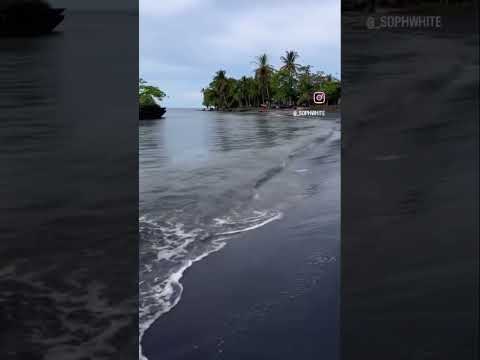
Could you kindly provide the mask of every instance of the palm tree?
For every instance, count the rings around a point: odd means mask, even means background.
[[[269,99],[269,81],[270,77],[274,70],[272,66],[268,64],[268,58],[267,54],[263,54],[258,56],[256,60],[257,68],[255,71],[255,75],[258,80],[260,84],[261,90],[262,102],[265,103],[265,92],[266,94],[267,102]]]
[[[248,80],[246,76],[244,76],[240,79],[239,84],[239,92],[240,106],[244,105],[249,106],[250,106],[248,98]]]
[[[291,74],[295,74],[299,66],[295,61],[299,58],[299,54],[295,51],[286,51],[286,56],[281,56],[281,60],[284,64],[282,68],[280,69],[284,69],[286,70]]]
[[[218,71],[217,71],[215,76],[213,80],[215,90],[218,97],[219,104],[218,104],[220,108],[225,108],[226,104],[227,88],[227,84],[228,84],[226,76],[226,71],[224,70],[220,70]]]
[[[288,73],[289,81],[289,105],[293,104],[292,103],[293,91],[294,93],[293,85],[294,79],[297,73],[299,66],[295,61],[299,58],[299,54],[295,51],[286,51],[286,56],[281,56],[281,61],[285,64],[280,68]]]
[[[203,97],[203,105],[208,109],[210,109],[213,105],[215,108],[216,104],[216,95],[214,92],[214,90],[209,87],[210,88],[202,88],[201,93],[202,91]]]
[[[314,92],[315,88],[310,65],[305,66],[300,66],[298,70],[299,75],[298,84],[298,94],[299,96],[297,101],[297,105],[305,105],[309,106],[311,102],[312,98],[312,93]]]
[[[253,78],[249,77],[247,77],[246,87],[248,103],[249,107],[254,106],[258,106],[259,90],[258,81]]]

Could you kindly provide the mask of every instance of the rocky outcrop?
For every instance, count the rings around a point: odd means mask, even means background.
[[[150,120],[159,119],[166,113],[166,109],[157,105],[141,105],[139,109],[139,119],[142,120]]]

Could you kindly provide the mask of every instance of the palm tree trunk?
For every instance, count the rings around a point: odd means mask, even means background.
[[[267,102],[268,102],[267,106],[269,107],[270,95],[269,97],[268,83],[266,87],[267,98]]]

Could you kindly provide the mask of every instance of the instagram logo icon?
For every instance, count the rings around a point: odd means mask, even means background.
[[[315,92],[313,95],[313,100],[315,104],[324,104],[326,100],[326,96],[324,92]]]

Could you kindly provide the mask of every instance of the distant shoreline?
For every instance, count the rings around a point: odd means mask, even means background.
[[[289,108],[274,108],[264,109],[256,107],[242,108],[235,108],[223,110],[211,109],[211,110],[204,108],[199,111],[207,111],[225,113],[256,113],[254,114],[262,113],[269,114],[273,113],[278,114],[289,114],[293,115],[293,111],[299,111],[303,110],[310,111],[319,111],[323,110],[327,113],[336,113],[341,111],[340,105],[326,105],[322,106],[301,107]]]

